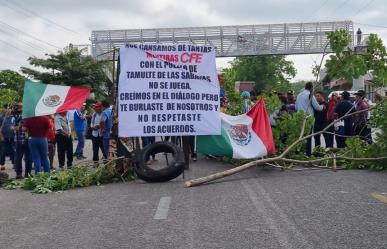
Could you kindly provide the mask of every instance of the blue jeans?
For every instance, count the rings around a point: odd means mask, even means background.
[[[4,140],[0,145],[0,165],[4,165],[5,164],[6,156],[8,155],[12,162],[13,165],[14,163],[15,156],[14,145],[14,141],[13,137],[11,138],[4,138]]]
[[[30,151],[28,143],[23,144],[21,143],[16,143],[16,147],[15,164],[15,170],[17,175],[22,175],[22,160],[24,156],[25,164],[25,177],[27,177],[30,173],[31,175],[32,164],[32,160]]]
[[[155,137],[141,137],[142,141],[143,148],[150,144],[155,143]]]
[[[107,138],[103,137],[102,140],[102,144],[105,155],[105,158],[108,158],[109,154],[109,144],[110,138]]]
[[[48,145],[47,138],[45,137],[32,137],[29,141],[29,145],[32,157],[32,161],[34,162],[35,170],[35,174],[38,174],[42,169],[43,167],[44,172],[50,172],[50,167],[48,157]]]
[[[84,131],[78,131],[80,132],[76,132],[77,137],[78,141],[78,142],[75,153],[76,156],[83,156],[83,151],[85,143],[85,138]]]

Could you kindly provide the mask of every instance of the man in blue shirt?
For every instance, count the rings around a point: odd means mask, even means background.
[[[13,131],[15,119],[11,108],[7,107],[5,113],[0,120],[0,126],[3,139],[0,154],[0,168],[1,170],[5,170],[5,161],[6,155],[9,155],[13,165],[14,163],[14,129]]]
[[[85,159],[87,158],[83,156],[83,152],[85,141],[85,133],[87,122],[86,117],[87,119],[87,112],[85,109],[85,104],[84,103],[80,110],[75,111],[74,114],[74,126],[78,142],[75,153],[75,156],[79,159]]]
[[[102,111],[100,125],[102,134],[102,138],[103,148],[107,158],[109,155],[109,143],[111,134],[112,126],[112,110],[110,107],[109,103],[106,101],[102,101]]]

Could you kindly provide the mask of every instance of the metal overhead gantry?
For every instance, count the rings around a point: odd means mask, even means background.
[[[292,23],[278,24],[254,25],[217,26],[203,27],[173,28],[147,29],[111,30],[92,31],[91,41],[92,43],[92,54],[95,59],[100,60],[117,60],[117,55],[112,51],[126,44],[135,43],[191,43],[197,45],[210,45],[215,46],[217,57],[232,57],[252,55],[279,55],[310,54],[330,52],[331,50],[328,44],[327,32],[333,31],[341,29],[346,31],[354,38],[353,21],[337,21],[331,22]]]

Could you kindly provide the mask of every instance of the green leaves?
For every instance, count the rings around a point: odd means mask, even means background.
[[[4,71],[0,71],[0,105],[0,109],[2,108],[4,104],[8,104],[11,105],[21,100],[22,98],[25,78],[23,76],[16,72],[11,70],[2,70]]]
[[[10,70],[2,70],[4,71],[0,71],[0,83],[5,85],[0,86],[0,89],[7,89],[15,91],[17,94],[17,96],[22,96],[23,92],[23,88],[25,79],[25,77],[14,71]]]
[[[352,39],[351,36],[347,31],[343,30],[336,30],[338,31],[330,32],[327,35],[327,36],[330,42],[330,46],[333,51],[340,56],[351,50],[347,47],[352,43]]]
[[[267,90],[271,88],[275,88],[279,91],[289,90],[290,79],[296,76],[296,70],[294,67],[293,62],[285,60],[285,56],[246,56],[242,57],[238,57],[231,62],[232,69],[234,70],[234,81],[256,81],[255,89],[256,91],[263,90]]]
[[[91,88],[93,92],[97,93],[98,95],[109,96],[111,89],[107,87],[109,85],[111,88],[112,84],[107,82],[109,81],[104,72],[104,68],[108,65],[106,62],[95,61],[91,56],[83,56],[78,49],[71,49],[68,51],[60,51],[56,54],[51,54],[45,59],[34,57],[30,57],[28,60],[31,65],[38,68],[40,67],[44,69],[44,71],[39,71],[35,69],[24,67],[20,68],[22,72],[35,79],[50,84],[68,85],[87,86]]]
[[[374,86],[386,86],[387,82],[387,55],[385,46],[383,45],[383,41],[375,34],[370,34],[367,38],[367,53],[360,55],[356,54],[351,48],[352,44],[352,40],[350,34],[343,30],[338,30],[333,32],[329,32],[328,35],[329,43],[334,53],[326,62],[325,66],[329,75],[334,78],[352,80],[353,78],[357,78],[371,71],[374,78]]]
[[[16,103],[17,100],[20,100],[21,97],[18,97],[18,93],[16,91],[9,89],[1,89],[0,87],[0,97],[1,95],[0,102],[0,110],[2,109],[5,104],[11,106]]]
[[[312,127],[314,123],[314,118],[310,116],[306,116],[305,112],[297,112],[292,114],[284,114],[277,120],[276,124],[272,129],[277,151],[277,155],[281,153],[298,139],[300,135],[303,122],[306,117],[307,121],[305,128],[305,132],[304,136],[310,134]],[[305,158],[304,153],[304,148],[306,141],[306,139],[296,145],[292,151],[286,156],[289,158],[300,159]]]
[[[108,167],[103,165],[96,168],[92,168],[77,166],[65,171],[55,170],[49,173],[42,172],[35,176],[34,177],[30,176],[21,181],[12,181],[6,185],[5,189],[15,189],[20,188],[31,191],[34,193],[45,193],[63,191],[69,189],[103,184],[107,183],[116,182],[119,180],[118,176],[112,166]],[[126,177],[127,181],[133,179],[130,171]]]

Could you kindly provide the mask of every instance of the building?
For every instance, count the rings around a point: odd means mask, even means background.
[[[355,89],[353,84],[354,80],[336,79],[332,79],[326,74],[323,69],[320,74],[321,74],[321,81],[324,89],[335,91],[343,91],[345,90],[350,91],[355,91],[360,89]],[[367,74],[355,80],[359,81],[359,80],[363,81],[361,85],[364,85],[364,90],[366,93],[366,98],[374,102],[380,97],[387,97],[387,87],[375,87],[373,83],[373,77],[371,73],[367,73]]]
[[[250,92],[254,91],[255,82],[253,81],[236,81],[235,84],[235,90],[239,92],[246,91]]]

